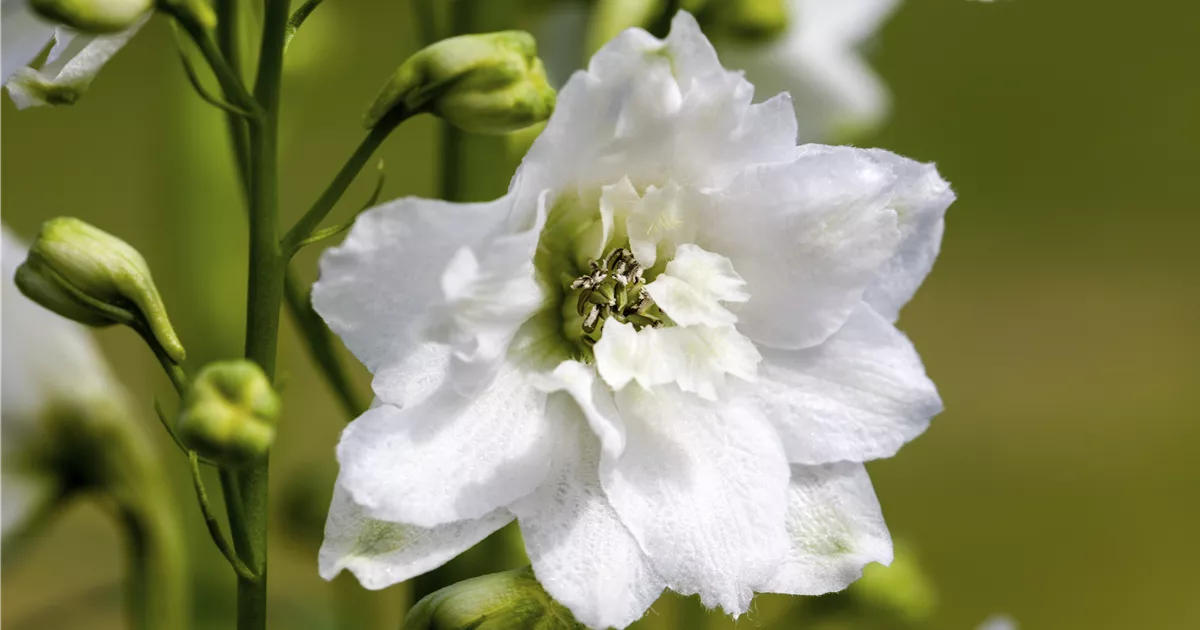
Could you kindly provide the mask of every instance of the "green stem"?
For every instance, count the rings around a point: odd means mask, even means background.
[[[264,115],[250,124],[250,243],[245,356],[260,365],[268,378],[274,378],[281,304],[283,299],[286,262],[280,247],[278,219],[278,127],[284,38],[289,6],[289,0],[265,0],[264,24],[254,96]],[[265,456],[262,461],[236,475],[235,486],[240,495],[242,523],[235,526],[234,538],[240,556],[260,579],[254,580],[238,577],[237,600],[237,630],[265,630],[267,614],[267,545],[269,460]]]
[[[294,254],[300,243],[310,236],[341,198],[374,153],[396,127],[409,116],[404,112],[396,112],[387,116],[367,134],[325,190],[283,239],[283,248],[286,255]]]

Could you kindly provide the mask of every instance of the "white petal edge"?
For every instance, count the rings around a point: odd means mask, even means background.
[[[548,406],[556,421],[559,437],[555,447],[555,461],[545,483],[531,495],[514,503],[510,508],[518,519],[535,575],[548,593],[572,612],[576,619],[591,628],[623,628],[640,618],[666,587],[663,580],[658,577],[633,537],[621,522],[605,495],[599,481],[600,443],[590,431],[580,408],[567,393],[551,395]]]
[[[789,470],[773,428],[751,408],[711,405],[667,385],[650,392],[632,386],[618,393],[617,400],[629,436],[625,451],[618,460],[603,459],[600,478],[607,497],[669,588],[683,594],[699,594],[704,606],[720,606],[735,617],[747,611],[754,592],[771,578],[788,546],[784,524]]]
[[[787,524],[791,545],[780,569],[761,591],[801,595],[818,595],[842,590],[862,576],[863,567],[872,562],[889,565],[893,557],[892,542],[866,469],[861,464],[844,462],[814,467],[792,465],[789,490]]]
[[[893,456],[901,446],[921,434],[943,407],[934,384],[926,375],[920,357],[911,343],[900,331],[864,304],[839,332],[818,347],[796,351],[763,348],[756,387],[750,390],[778,431],[791,463],[818,464],[839,461],[864,461]]]
[[[365,588],[376,590],[407,580],[441,566],[513,520],[513,516],[506,510],[499,509],[479,519],[449,523],[429,528],[378,520],[370,517],[362,507],[354,503],[349,493],[339,483],[335,489],[325,529],[325,539],[318,555],[319,573],[325,580],[331,580],[344,570],[350,570]]]
[[[520,371],[506,366],[485,390],[466,397],[447,384],[418,404],[401,409],[385,403],[367,411],[344,430],[337,450],[342,482],[354,500],[374,518],[426,527],[478,518],[532,492],[547,474],[552,442],[549,421],[544,412],[545,394],[535,389]]]
[[[864,295],[864,300],[889,321],[896,321],[902,308],[913,296],[931,270],[939,253],[944,229],[944,216],[956,197],[949,185],[940,175],[934,165],[921,163],[884,150],[868,150],[872,157],[882,164],[889,166],[899,178],[891,205],[896,212],[901,236],[896,255],[883,265],[876,280]]]

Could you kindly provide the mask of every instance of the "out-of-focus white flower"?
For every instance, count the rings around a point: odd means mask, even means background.
[[[725,67],[742,70],[763,96],[789,92],[796,108],[798,138],[803,142],[829,141],[843,134],[868,131],[883,122],[891,106],[887,88],[860,55],[860,50],[898,6],[901,0],[778,0],[788,6],[787,30],[774,38],[749,40],[722,31],[724,15],[714,10],[703,28],[718,31],[714,43]],[[549,76],[560,85],[580,63],[589,30],[596,31],[597,20],[610,13],[627,20],[626,24],[635,25],[640,14],[626,10],[616,2],[599,4],[602,9],[611,5],[611,11],[591,10],[582,0],[559,0],[549,5],[535,32]],[[710,9],[720,6],[717,0],[700,3]]]
[[[745,70],[749,79],[767,94],[786,90],[792,95],[796,109],[801,140],[826,140],[842,132],[869,129],[881,123],[890,108],[889,94],[882,82],[860,55],[860,46],[873,35],[899,4],[899,0],[790,0],[789,28],[781,37],[766,43],[722,42],[718,49],[726,66]]]
[[[123,403],[123,391],[113,378],[87,329],[46,310],[31,301],[19,292],[13,282],[16,267],[25,259],[26,248],[4,227],[2,249],[3,266],[1,355],[2,359],[2,392],[0,396],[0,451],[0,491],[3,538],[17,531],[57,498],[63,483],[60,466],[62,435],[58,432],[71,430],[71,423]]]
[[[934,264],[952,191],[933,168],[883,151],[796,144],[796,116],[786,94],[752,105],[754,87],[725,68],[691,16],[681,12],[665,42],[635,28],[606,45],[560,92],[558,108],[525,159],[504,198],[470,205],[406,197],[365,212],[342,245],[324,254],[313,305],[374,374],[375,406],[347,428],[337,449],[341,468],[319,564],[325,578],[349,568],[369,588],[380,588],[430,570],[517,518],[535,573],[548,592],[590,627],[623,627],[638,619],[666,587],[738,615],[747,610],[754,592],[819,594],[847,587],[869,562],[890,563],[893,547],[862,461],[889,456],[924,430],[942,404],[911,343],[891,324]]]
[[[1014,618],[1007,615],[998,614],[987,618],[976,630],[1018,630],[1019,627]]]
[[[104,64],[124,46],[152,15],[150,10],[129,28],[112,34],[96,35],[78,33],[47,21],[36,14],[27,0],[1,0],[2,17],[0,39],[4,84],[17,107],[23,109],[31,106],[72,104],[86,91]],[[36,69],[28,66],[52,40],[53,45],[43,65]]]

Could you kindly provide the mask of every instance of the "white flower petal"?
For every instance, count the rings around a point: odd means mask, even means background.
[[[344,242],[322,254],[320,279],[313,286],[312,301],[315,309],[366,367],[376,373],[402,362],[423,343],[415,331],[429,308],[442,302],[441,277],[452,256],[463,246],[479,243],[507,217],[512,201],[506,197],[489,203],[463,204],[404,197],[361,213]],[[387,378],[375,380],[376,395],[393,404],[405,404],[405,377],[391,369]]]
[[[632,324],[618,322],[614,317],[605,321],[600,339],[593,348],[597,368],[604,381],[614,390],[620,390],[633,380],[643,387],[669,383],[676,379],[679,371],[679,355],[663,348],[664,339],[657,334],[658,330],[647,328],[637,332]]]
[[[816,345],[838,330],[862,300],[863,294],[876,277],[880,266],[894,255],[900,236],[895,212],[890,206],[896,175],[866,152],[858,149],[809,145],[800,149],[792,162],[749,169],[726,190],[708,196],[702,207],[697,245],[727,257],[745,282],[751,299],[738,309],[738,329],[759,344],[782,348],[802,348]]]
[[[920,358],[908,338],[864,304],[838,333],[818,347],[797,351],[763,349],[754,395],[778,430],[790,461],[807,465],[839,461],[862,461],[891,456],[903,445],[926,430],[931,418],[943,409],[935,386],[926,375]]]
[[[319,553],[319,572],[322,578],[331,580],[344,570],[350,570],[366,589],[380,589],[412,578],[441,566],[514,519],[507,510],[499,509],[476,520],[460,521],[426,528],[374,519],[361,507],[355,504],[350,495],[339,483],[335,489],[325,529],[325,538]]]
[[[868,474],[861,464],[844,462],[814,467],[792,465],[788,503],[787,526],[791,546],[779,570],[762,591],[802,595],[818,595],[841,590],[862,576],[863,566],[872,562],[890,565],[893,555],[892,543]]]
[[[611,390],[603,380],[598,378],[595,368],[576,361],[565,361],[558,366],[544,383],[539,383],[539,387],[548,392],[564,391],[570,394],[583,413],[586,420],[596,437],[600,440],[606,456],[617,458],[624,451],[626,437],[624,424],[616,407]]]
[[[652,393],[631,386],[618,394],[617,403],[627,424],[628,443],[620,459],[602,462],[601,481],[609,500],[670,588],[683,594],[699,593],[705,606],[720,606],[736,616],[746,611],[755,590],[769,581],[788,547],[784,523],[789,472],[779,440],[769,423],[749,407],[710,405],[671,388],[659,387]]]
[[[787,160],[795,150],[795,115],[774,103],[751,106],[753,89],[738,73],[726,71],[719,63],[714,50],[690,15],[682,11],[673,21],[671,34],[661,42],[640,29],[628,29],[602,48],[592,59],[586,72],[576,72],[559,92],[555,114],[522,163],[523,183],[535,190],[577,187],[584,189],[610,184],[628,175],[639,189],[672,181],[684,186],[720,187],[748,164]]]
[[[732,374],[746,381],[754,381],[761,356],[755,345],[732,326],[711,327],[704,326],[645,329],[639,334],[662,337],[658,346],[663,356],[678,357],[669,363],[675,370],[673,379],[683,391],[694,393],[707,400],[714,401],[724,397],[726,390],[725,374]],[[657,361],[667,363],[663,358],[659,357]]]
[[[89,86],[101,69],[140,29],[149,19],[153,12],[149,12],[127,29],[111,35],[88,35],[76,34],[64,28],[57,28],[54,35],[56,42],[45,65],[39,69],[25,68],[18,71],[5,83],[18,110],[33,106],[69,104],[74,102]]]
[[[629,237],[631,250],[638,262],[645,268],[653,267],[658,259],[660,249],[667,258],[674,255],[677,244],[691,241],[695,233],[695,221],[679,186],[672,181],[662,188],[650,186],[626,218],[626,231]]]
[[[876,280],[864,296],[865,301],[889,321],[896,321],[901,308],[909,301],[930,271],[939,252],[944,228],[944,216],[948,207],[956,198],[948,183],[938,173],[934,165],[920,163],[884,150],[869,150],[872,157],[893,169],[899,180],[891,204],[897,213],[901,237],[896,255],[883,265]]]
[[[737,322],[737,317],[721,305],[724,301],[738,303],[747,301],[750,297],[744,288],[746,283],[735,271],[729,260],[723,256],[706,251],[692,244],[683,244],[677,249],[675,257],[668,263],[664,272],[646,286],[646,290],[664,313],[680,326],[728,326]]]
[[[554,463],[545,483],[533,494],[514,503],[510,508],[519,520],[527,551],[538,580],[554,599],[569,608],[577,620],[591,628],[624,628],[641,617],[666,587],[609,503],[599,482],[600,443],[588,429],[580,409],[568,394],[551,395],[547,411],[556,417],[559,439],[555,446]]]
[[[4,0],[0,7],[0,62],[2,66],[2,82],[6,84],[14,74],[34,60],[54,35],[55,28],[52,24],[38,16],[32,9],[29,2],[24,0]]]
[[[344,485],[357,503],[376,519],[430,527],[455,521],[479,518],[533,491],[546,475],[552,439],[544,410],[545,394],[534,389],[519,371],[506,366],[485,391],[466,397],[447,384],[421,402],[401,409],[385,403],[366,412],[345,429],[337,450]]]

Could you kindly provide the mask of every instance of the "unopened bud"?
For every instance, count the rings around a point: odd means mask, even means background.
[[[789,22],[789,0],[714,0],[704,4],[703,10],[696,16],[703,29],[719,37],[723,35],[737,40],[751,42],[770,40],[780,35],[787,29]]]
[[[934,612],[937,597],[935,588],[920,566],[915,553],[904,544],[898,543],[895,547],[893,562],[888,566],[872,564],[865,567],[861,578],[847,589],[846,593],[865,608],[884,612],[889,617],[902,619],[915,624],[927,620]]]
[[[34,10],[50,20],[60,23],[74,30],[86,33],[112,33],[124,30],[131,26],[141,17],[154,8],[155,0],[30,0]]]
[[[240,467],[258,460],[267,454],[275,436],[275,427],[281,408],[281,401],[264,372],[257,364],[246,360],[211,363],[204,367],[196,377],[184,400],[177,428],[178,436],[184,444],[202,456],[224,465]]]
[[[83,221],[68,216],[45,221],[31,246],[26,260],[16,271],[15,282],[24,294],[44,307],[65,317],[92,326],[124,324],[149,333],[167,356],[177,363],[184,361],[185,351],[171,325],[164,305],[146,262],[139,252],[127,243]]]
[[[378,125],[390,114],[398,112],[406,115],[429,111],[463,130],[477,133],[500,134],[527,127],[548,119],[554,108],[556,95],[547,80],[542,62],[536,55],[536,42],[531,34],[521,31],[505,31],[493,33],[457,36],[437,42],[415,53],[402,64],[383,88],[364,119],[365,126],[372,128]]]
[[[540,630],[582,630],[584,626],[575,621],[570,611],[550,597],[539,584],[530,567],[468,579],[430,594],[417,603],[406,616],[402,630],[508,630],[512,628],[536,628]]]

